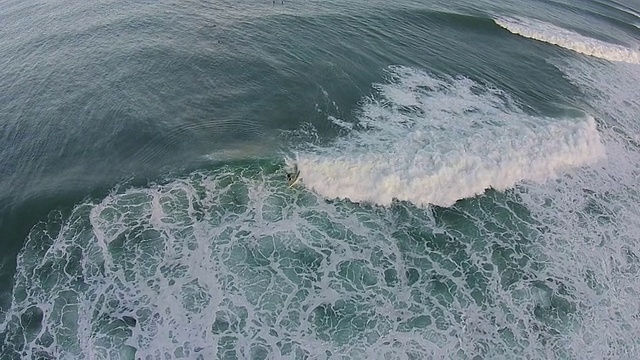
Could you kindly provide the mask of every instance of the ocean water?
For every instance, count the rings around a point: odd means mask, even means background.
[[[640,359],[640,3],[634,0],[368,1],[357,0],[295,1],[64,1],[0,0],[0,309],[0,359]],[[301,181],[289,189],[285,174],[299,168]]]

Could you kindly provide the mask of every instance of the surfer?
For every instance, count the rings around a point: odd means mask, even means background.
[[[292,172],[288,172],[286,175],[288,185],[291,187],[296,184],[299,179],[300,172],[297,168],[297,165]]]

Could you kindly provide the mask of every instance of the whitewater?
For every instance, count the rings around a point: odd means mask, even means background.
[[[565,171],[580,166],[593,164],[607,156],[600,140],[595,120],[591,117],[572,119],[549,119],[525,114],[507,94],[489,85],[481,85],[467,78],[438,78],[423,71],[404,67],[392,67],[389,71],[390,83],[375,85],[379,93],[364,106],[356,129],[327,148],[298,153],[289,162],[297,165],[303,183],[310,189],[328,198],[338,198],[389,206],[394,200],[407,201],[419,205],[451,206],[458,200],[479,195],[489,188],[504,191],[523,181],[542,183],[556,178]]]
[[[509,17],[497,16],[493,19],[496,24],[512,33],[522,36],[562,47],[583,54],[611,61],[623,62],[633,64],[640,64],[640,51],[625,46],[609,43],[596,39],[582,35],[574,31],[563,28],[544,21],[521,17]]]

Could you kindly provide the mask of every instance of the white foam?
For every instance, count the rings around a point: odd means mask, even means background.
[[[548,256],[546,272],[565,278],[576,301],[576,320],[567,336],[567,346],[574,359],[633,358],[640,357],[640,341],[636,334],[640,333],[640,306],[637,299],[640,294],[640,243],[637,238],[640,231],[640,193],[638,189],[638,175],[640,171],[640,147],[635,139],[640,132],[640,74],[635,65],[616,63],[595,63],[571,60],[556,64],[569,80],[586,94],[586,101],[601,122],[601,138],[607,149],[608,159],[601,167],[581,170],[571,177],[564,177],[562,181],[523,188],[519,198],[536,220],[547,227],[548,231],[540,235],[536,241]]]
[[[342,129],[352,130],[353,128],[353,124],[342,120],[337,118],[333,116],[328,116],[328,118],[331,122],[332,123]]]
[[[542,21],[519,17],[495,17],[494,22],[498,25],[517,35],[552,44],[584,54],[612,61],[640,64],[640,52],[636,50],[584,36],[573,31],[562,28]]]
[[[508,193],[491,195],[450,209],[418,208],[403,204],[388,208],[372,208],[346,202],[327,202],[311,192],[286,187],[284,170],[261,165],[226,166],[193,174],[159,185],[117,191],[103,199],[79,204],[67,215],[55,213],[31,231],[18,258],[11,304],[0,324],[3,355],[16,358],[97,359],[199,359],[222,358],[255,359],[308,358],[328,359],[519,358],[565,358],[570,359],[639,358],[640,308],[637,300],[640,293],[640,213],[637,177],[640,172],[640,148],[632,141],[640,132],[639,76],[631,66],[602,64],[560,67],[589,97],[591,107],[597,109],[601,138],[610,157],[598,167],[579,167],[556,181],[523,185]],[[399,105],[419,105],[434,96],[433,142],[441,147],[452,134],[488,135],[499,129],[510,129],[516,137],[558,125],[560,135],[586,131],[592,119],[560,126],[555,120],[524,116],[504,93],[461,79],[444,81],[411,69],[397,68],[396,81],[379,87],[396,105],[390,109],[373,102],[364,107],[361,127],[369,130],[352,134],[362,148],[382,152],[381,141],[391,146],[411,128],[420,128],[420,106],[400,110]],[[39,308],[43,315],[29,323],[29,309]],[[391,112],[403,113],[383,122]],[[330,155],[336,148],[317,149]]]
[[[216,358],[268,359],[293,358],[425,358],[456,354],[489,358],[499,354],[512,358],[523,353],[530,355],[547,346],[540,342],[529,342],[539,324],[525,308],[549,301],[551,294],[519,295],[517,301],[499,285],[502,266],[493,264],[494,249],[490,244],[496,233],[483,227],[476,228],[479,242],[470,247],[431,249],[417,243],[403,233],[415,230],[433,232],[452,242],[457,231],[437,224],[432,213],[409,207],[411,226],[389,224],[396,214],[343,203],[329,204],[307,192],[287,190],[282,173],[269,172],[254,166],[243,168],[223,168],[212,172],[196,173],[165,185],[117,192],[98,202],[78,205],[68,217],[56,217],[32,230],[19,257],[14,292],[7,319],[0,324],[0,333],[9,334],[3,345],[6,349],[24,343],[20,351],[26,359],[42,354],[61,359],[84,358],[100,359],[135,358],[145,359]],[[25,329],[18,319],[31,307],[41,308],[43,315],[36,328]],[[493,214],[480,213],[463,215],[469,223],[490,224]],[[463,255],[468,264],[453,264],[450,257]],[[478,283],[470,286],[462,272],[468,272]],[[499,232],[501,239],[509,239],[519,234]],[[511,241],[502,246],[522,253]],[[511,344],[503,332],[517,335]],[[478,293],[490,300],[475,300]],[[508,210],[504,204],[497,204],[496,209]],[[506,322],[508,316],[518,321]]]
[[[394,199],[410,201],[419,205],[434,204],[448,207],[460,199],[483,193],[488,188],[503,190],[511,187],[523,180],[541,182],[554,178],[567,169],[594,163],[605,155],[594,120],[590,118],[582,120],[557,120],[528,116],[521,111],[500,91],[482,86],[466,78],[439,79],[425,72],[397,66],[391,70],[392,80],[389,84],[377,86],[381,97],[365,106],[360,125],[368,128],[355,132],[328,148],[299,153],[296,160],[304,185],[328,198],[347,198],[353,201],[389,205]]]

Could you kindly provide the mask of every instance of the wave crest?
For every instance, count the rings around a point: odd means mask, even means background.
[[[575,32],[541,21],[523,18],[495,17],[494,21],[497,25],[505,29],[514,34],[559,46],[583,54],[611,61],[623,62],[635,64],[640,64],[640,52],[623,46],[609,43],[581,35]]]
[[[303,181],[307,187],[329,198],[347,198],[353,201],[388,205],[395,199],[411,202],[418,205],[450,206],[460,199],[475,196],[490,188],[504,190],[522,181],[543,182],[570,168],[593,163],[605,155],[594,120],[590,118],[579,120],[561,120],[529,116],[522,112],[504,92],[477,83],[467,78],[440,79],[428,73],[404,67],[393,67],[390,72],[392,79],[390,83],[376,86],[382,96],[364,106],[358,130],[339,140],[331,147],[299,153],[296,160]]]

